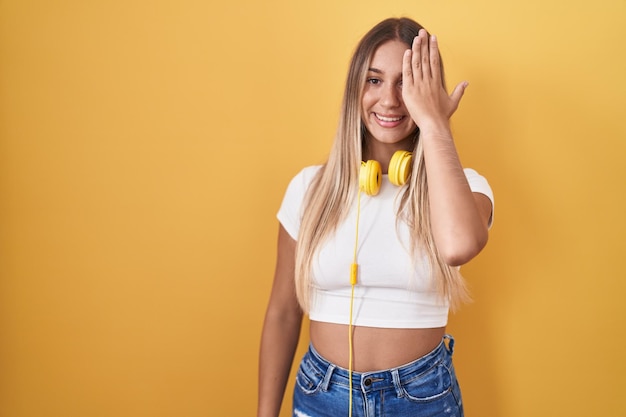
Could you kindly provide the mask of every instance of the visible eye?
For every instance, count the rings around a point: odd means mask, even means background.
[[[381,80],[377,78],[368,78],[366,82],[373,85],[377,85],[381,83]]]

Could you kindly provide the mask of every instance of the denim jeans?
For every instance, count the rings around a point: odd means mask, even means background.
[[[353,386],[353,417],[425,417],[434,416],[463,417],[462,399],[452,362],[454,339],[447,335],[433,351],[411,363],[399,367],[386,370],[352,374]],[[293,417],[347,417],[349,410],[349,371],[324,360],[311,345],[302,360],[297,374],[293,400]]]

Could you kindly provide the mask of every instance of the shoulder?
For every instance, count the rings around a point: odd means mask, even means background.
[[[304,193],[308,188],[314,178],[321,169],[323,165],[314,165],[312,166],[308,166],[300,170],[291,180],[288,186],[288,190],[299,190]]]
[[[469,168],[464,168],[463,170],[466,176],[466,177],[470,178],[471,177],[482,177],[475,169]]]
[[[277,215],[278,219],[285,229],[293,239],[297,239],[301,222],[303,202],[307,191],[311,183],[316,175],[322,167],[321,165],[304,167],[300,172],[295,175],[290,182],[284,195],[283,200]]]
[[[488,227],[492,227],[491,226],[493,222],[494,210],[495,203],[494,194],[492,189],[486,178],[473,169],[469,168],[465,168],[464,172],[471,190],[475,193],[479,193],[484,195],[490,200],[491,204],[491,213],[488,222]]]
[[[493,201],[493,192],[486,178],[480,174],[475,170],[471,168],[464,168],[464,173],[472,191],[481,193],[486,194]]]

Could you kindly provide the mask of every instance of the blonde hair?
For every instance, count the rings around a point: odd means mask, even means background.
[[[327,161],[314,178],[303,201],[304,210],[296,248],[296,294],[302,309],[307,313],[311,305],[311,268],[314,257],[323,242],[335,232],[337,227],[346,217],[358,191],[358,179],[362,158],[362,149],[366,130],[362,124],[361,103],[367,72],[371,58],[378,47],[389,40],[399,40],[410,46],[422,26],[408,18],[392,19],[382,21],[370,30],[360,41],[350,63],[336,136]],[[409,184],[401,198],[397,221],[404,220],[409,227],[411,236],[411,253],[416,254],[422,250],[426,253],[437,284],[437,289],[442,298],[448,300],[452,309],[469,299],[464,281],[457,268],[447,265],[440,256],[432,235],[428,191],[423,149],[420,140],[416,140],[413,156],[413,169]]]

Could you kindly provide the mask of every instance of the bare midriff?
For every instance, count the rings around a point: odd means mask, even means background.
[[[353,371],[358,372],[366,372],[394,368],[411,362],[429,353],[439,345],[445,333],[445,327],[437,328],[414,329],[378,328],[373,327],[353,326]],[[310,334],[311,342],[317,352],[325,359],[343,368],[349,369],[349,352],[348,325],[310,321]]]

